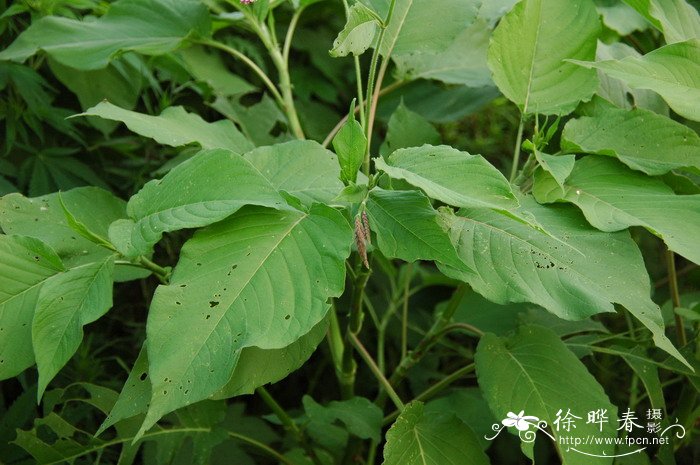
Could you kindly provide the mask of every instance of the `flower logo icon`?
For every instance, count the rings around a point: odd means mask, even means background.
[[[532,424],[536,425],[540,418],[533,416],[524,416],[524,410],[522,410],[517,414],[510,412],[507,413],[507,418],[502,420],[502,424],[507,427],[516,427],[519,431],[523,432],[528,430]]]

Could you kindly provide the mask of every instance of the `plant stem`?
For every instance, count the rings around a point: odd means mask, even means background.
[[[139,265],[155,274],[163,284],[167,284],[169,280],[171,272],[168,270],[158,265],[149,259],[144,256],[140,256],[135,260]]]
[[[680,297],[675,264],[675,256],[674,252],[667,248],[666,251],[666,257],[668,272],[669,287],[673,305],[677,339],[679,346],[684,347],[687,343],[683,318],[675,312],[675,309],[681,307]]]
[[[445,377],[415,397],[411,402],[418,401],[424,401],[434,396],[454,382],[460,379],[464,376],[474,371],[475,367],[474,362],[457,370],[451,374]],[[392,422],[401,412],[397,410],[386,416],[383,421],[383,425],[386,425]]]
[[[354,394],[354,389],[356,366],[352,351],[349,346],[353,346],[351,336],[359,333],[362,326],[363,314],[362,309],[364,290],[370,275],[370,271],[360,266],[359,270],[355,275],[349,318],[345,338],[346,344],[343,353],[342,373],[341,394],[344,399],[350,399]]]
[[[403,378],[408,370],[417,364],[430,347],[439,339],[441,333],[451,320],[467,290],[467,286],[462,283],[456,289],[447,307],[429,330],[421,340],[414,350],[410,351],[401,361],[389,380],[391,385],[396,386]]]
[[[402,359],[406,357],[407,353],[408,325],[408,313],[409,291],[410,284],[412,272],[412,263],[407,264],[406,273],[407,275],[405,280],[402,310],[402,318],[401,351],[401,355]]]
[[[212,40],[207,40],[198,42],[203,45],[207,45],[222,50],[241,61],[254,71],[266,86],[280,107],[284,109],[284,99],[276,87],[264,72],[252,60],[242,53],[237,50],[222,43]]]
[[[323,465],[311,446],[306,440],[304,433],[299,428],[295,422],[262,385],[255,390],[265,403],[273,412],[286,428],[293,433],[299,443],[304,449],[315,465]]]
[[[295,465],[295,462],[294,462],[276,451],[265,444],[247,436],[237,433],[230,431],[226,433],[231,437],[259,449],[264,452],[271,457],[282,463],[286,465]]]
[[[521,147],[524,128],[524,117],[521,115],[518,128],[512,162],[511,173],[509,179],[511,183],[515,180],[518,169]]]
[[[370,369],[394,404],[399,410],[403,410],[404,404],[389,382],[382,373],[366,349],[361,343],[355,334],[350,333],[350,339],[353,345]]]
[[[295,31],[302,13],[306,8],[303,6],[294,12],[294,13],[290,21],[284,42],[282,56],[285,63],[288,63],[292,40]]]
[[[283,101],[283,108],[289,121],[291,130],[298,139],[303,139],[305,138],[298,116],[294,102],[291,82],[288,67],[288,63],[283,57],[278,48],[269,48],[269,52],[274,64],[277,68],[280,80],[280,85]]]

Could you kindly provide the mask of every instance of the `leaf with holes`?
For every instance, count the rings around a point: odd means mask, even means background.
[[[32,320],[41,288],[49,278],[64,270],[61,260],[54,250],[36,238],[0,234],[0,379],[6,379],[17,375],[34,363],[34,353],[32,347]]]
[[[152,385],[152,396],[149,410],[141,434],[166,413],[210,396],[221,390],[231,379],[243,348],[278,349],[287,346],[306,334],[323,319],[329,307],[328,298],[340,296],[345,284],[345,260],[349,255],[353,231],[341,214],[327,206],[314,205],[308,213],[272,210],[259,207],[246,207],[228,219],[200,231],[185,244],[169,285],[158,287],[152,302],[147,323],[149,369]]]
[[[540,202],[568,201],[578,206],[592,225],[603,231],[618,231],[633,226],[642,226],[665,241],[670,249],[696,263],[700,263],[700,248],[697,240],[700,235],[700,195],[677,195],[670,187],[660,180],[648,177],[640,173],[633,171],[614,160],[602,157],[588,156],[576,162],[574,169],[566,182],[566,186],[563,196],[559,189],[553,189],[552,180],[544,173],[537,173],[533,192]]]
[[[522,206],[550,233],[545,234],[515,220],[488,209],[462,209],[456,215],[442,213],[443,220],[449,225],[452,240],[461,259],[474,271],[461,272],[441,267],[449,275],[464,281],[489,300],[502,304],[510,302],[530,302],[538,304],[561,318],[572,320],[580,320],[601,312],[613,312],[615,303],[623,305],[651,331],[657,346],[679,359],[684,360],[664,333],[664,326],[659,307],[650,299],[650,282],[638,248],[627,232],[605,233],[591,227],[575,208],[563,206],[541,206],[529,196],[521,199]]]

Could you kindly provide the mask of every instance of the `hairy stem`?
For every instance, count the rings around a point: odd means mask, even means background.
[[[524,118],[521,114],[516,138],[516,142],[513,155],[511,171],[509,179],[511,183],[515,180],[518,170],[521,148],[522,141],[524,128]]]

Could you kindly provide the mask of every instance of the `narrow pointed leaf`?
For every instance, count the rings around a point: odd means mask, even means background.
[[[245,205],[261,205],[276,208],[289,208],[276,190],[252,164],[244,158],[227,150],[204,150],[170,171],[163,179],[150,181],[128,202],[127,211],[134,223],[132,227],[131,242],[136,254],[146,254],[152,245],[156,243],[164,232],[180,229],[205,226],[225,218]]]
[[[571,176],[567,179],[564,195],[558,190],[552,189],[552,181],[542,174],[536,178],[534,193],[539,200],[549,202],[563,200],[576,204],[583,212],[589,222],[601,231],[618,231],[633,226],[642,226],[665,241],[669,248],[696,263],[700,263],[700,248],[697,241],[700,236],[700,195],[676,195],[671,188],[661,181],[630,170],[617,162],[606,158],[589,156],[577,161]]]
[[[376,167],[397,179],[404,179],[411,184],[424,190],[428,196],[457,207],[488,207],[501,209],[517,208],[518,203],[507,180],[499,171],[479,155],[472,155],[447,146],[425,146],[397,150],[386,159],[375,159]]]
[[[524,410],[524,416],[533,416],[546,422],[554,438],[554,445],[561,456],[563,465],[611,465],[613,457],[599,457],[614,454],[615,446],[608,444],[582,444],[577,447],[583,454],[562,443],[558,443],[560,436],[581,437],[583,442],[589,437],[613,439],[617,437],[617,408],[611,403],[602,387],[579,360],[551,330],[538,326],[525,326],[513,337],[506,339],[488,333],[480,340],[475,357],[479,386],[493,413],[500,419],[506,419],[509,412],[517,413]],[[560,409],[562,418],[570,410],[572,414],[578,416],[570,432],[560,428],[554,423]],[[599,409],[605,409],[608,422],[601,425],[587,422],[587,413]],[[543,434],[538,434],[538,440],[551,440]],[[528,430],[537,432],[536,426],[531,425]]]
[[[107,67],[110,60],[122,53],[132,51],[148,55],[164,54],[178,48],[189,36],[205,36],[209,34],[211,25],[207,8],[201,2],[193,0],[122,0],[112,4],[105,16],[92,21],[81,21],[62,17],[48,16],[35,21],[6,49],[0,53],[0,60],[23,61],[41,50],[62,64],[78,69],[91,70]]]
[[[147,325],[149,368],[152,385],[151,404],[141,434],[165,414],[188,404],[208,397],[222,389],[230,380],[243,348],[255,346],[264,349],[278,349],[289,345],[308,332],[327,314],[329,298],[340,296],[345,280],[345,259],[349,256],[353,230],[339,212],[317,204],[307,213],[271,210],[259,207],[246,207],[227,220],[200,231],[183,247],[181,257],[169,285],[158,287],[152,302]]]
[[[252,144],[236,127],[233,123],[227,120],[222,120],[212,123],[205,122],[199,115],[186,112],[183,107],[168,107],[158,116],[144,114],[124,109],[107,102],[102,102],[86,111],[79,116],[95,116],[110,120],[123,122],[132,131],[140,135],[151,138],[162,144],[176,147],[196,143],[207,149],[223,148],[238,153],[243,153],[253,148]]]
[[[434,260],[460,269],[466,266],[457,255],[446,230],[446,226],[432,207],[428,198],[418,191],[387,191],[376,188],[370,192],[367,204],[370,229],[376,234],[378,247],[386,257],[397,258],[410,262],[417,260]]]
[[[34,353],[32,347],[32,320],[40,289],[47,280],[64,269],[61,260],[54,250],[36,238],[17,236],[0,235],[0,379],[6,379],[17,375],[34,363]]]
[[[654,91],[661,95],[671,108],[680,115],[695,121],[700,121],[700,39],[694,39],[661,47],[641,57],[630,57],[619,60],[609,60],[596,62],[574,61],[579,65],[583,67],[600,69],[608,75],[623,81],[632,88],[647,89]]]
[[[488,209],[462,209],[455,215],[443,215],[445,221],[450,225],[451,237],[461,258],[474,272],[458,272],[442,267],[447,274],[464,281],[489,300],[502,304],[510,302],[530,302],[538,304],[559,317],[570,320],[580,320],[600,312],[613,312],[615,303],[622,305],[640,320],[652,333],[657,346],[682,360],[676,349],[664,334],[664,326],[659,308],[650,298],[650,282],[639,250],[627,232],[605,233],[590,226],[577,210],[564,206],[540,206],[530,196],[521,200],[523,207],[549,232],[549,236],[515,220]]]
[[[39,376],[37,396],[40,400],[48,384],[73,355],[78,348],[83,338],[83,326],[100,318],[112,305],[112,295],[114,264],[114,258],[110,257],[102,261],[77,267],[56,275],[46,281],[40,290],[32,325],[32,340]]]
[[[563,190],[564,184],[574,167],[575,159],[575,155],[567,155],[553,156],[536,150],[534,154],[541,168],[548,172],[556,181]]]
[[[700,138],[695,131],[666,117],[644,109],[623,110],[608,105],[593,115],[571,120],[567,123],[563,131],[561,144],[564,151],[614,156],[631,168],[652,175],[660,175],[679,168],[694,168],[700,171]]]
[[[422,402],[416,401],[406,407],[387,433],[383,465],[486,465],[490,463],[481,446],[474,432],[452,413],[437,414],[426,412]]]
[[[355,118],[353,109],[351,108],[349,118],[333,139],[332,143],[338,158],[341,169],[341,177],[343,181],[355,183],[357,179],[357,174],[363,163],[367,149],[367,139],[361,126]]]
[[[495,83],[504,95],[519,106],[524,114],[567,114],[574,110],[580,101],[590,99],[597,87],[596,74],[591,70],[579,69],[571,63],[566,63],[566,59],[591,60],[595,57],[596,43],[600,28],[597,11],[592,0],[521,0],[501,19],[492,36],[488,54],[488,61]]]

